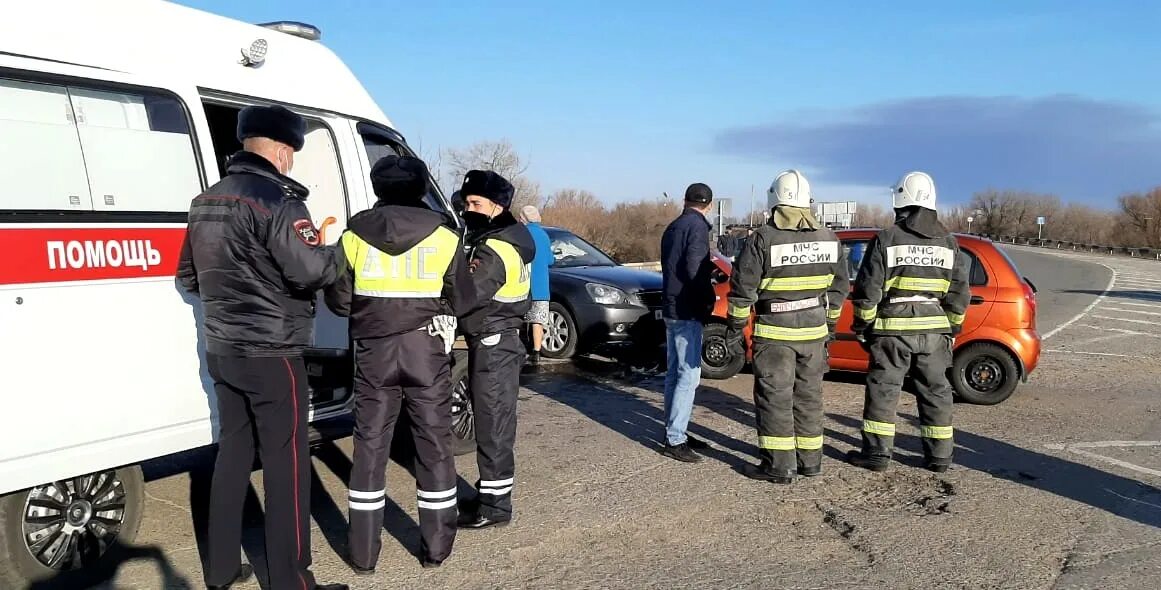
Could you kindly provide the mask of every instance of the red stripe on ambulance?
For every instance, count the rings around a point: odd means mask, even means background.
[[[118,228],[66,227],[62,228],[0,228],[0,252],[5,262],[0,265],[0,285],[44,283],[174,276],[186,227],[140,228]]]

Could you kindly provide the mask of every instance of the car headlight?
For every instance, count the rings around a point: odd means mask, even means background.
[[[595,303],[606,305],[616,305],[628,302],[628,296],[625,291],[608,285],[593,283],[588,283],[584,286]]]

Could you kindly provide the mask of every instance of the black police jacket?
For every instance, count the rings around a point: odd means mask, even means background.
[[[212,354],[246,356],[274,356],[297,355],[312,344],[316,292],[334,281],[339,270],[337,249],[323,245],[305,204],[309,189],[279,173],[267,159],[244,150],[229,157],[226,176],[191,202],[188,227],[177,270],[178,281],[186,290],[200,294],[203,305],[206,351]]]
[[[353,339],[380,338],[415,330],[429,324],[435,315],[459,315],[472,306],[473,285],[463,253],[463,240],[456,233],[449,218],[423,206],[389,205],[380,203],[371,209],[360,212],[350,219],[347,231],[354,234],[372,248],[394,257],[412,255],[407,268],[401,273],[410,279],[414,266],[422,264],[423,254],[413,250],[443,226],[449,231],[448,243],[431,246],[449,249],[451,261],[442,278],[442,291],[439,297],[411,297],[371,296],[360,294],[355,288],[355,276],[361,269],[355,268],[346,251],[340,248],[342,262],[339,277],[325,292],[325,303],[336,315],[350,317],[350,334]],[[415,274],[424,273],[421,266]]]
[[[484,230],[469,235],[468,240],[471,251],[469,258],[469,271],[472,276],[473,289],[470,296],[473,302],[471,309],[461,314],[460,321],[461,331],[469,341],[489,336],[524,325],[523,318],[531,306],[530,296],[519,302],[499,302],[495,297],[506,282],[508,271],[500,254],[487,245],[488,241],[494,239],[510,244],[517,252],[524,265],[530,265],[535,255],[535,243],[528,229],[506,210],[493,220],[490,226]]]

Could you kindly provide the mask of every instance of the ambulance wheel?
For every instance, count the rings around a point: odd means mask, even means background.
[[[993,405],[1001,403],[1010,397],[1018,385],[1019,377],[1019,370],[1012,355],[1002,347],[991,343],[969,344],[956,352],[950,376],[953,387],[960,400],[977,405]]]
[[[746,360],[745,356],[734,356],[730,354],[726,346],[726,333],[727,327],[723,324],[710,324],[704,327],[701,361],[701,374],[703,378],[714,380],[722,380],[731,378],[740,372],[745,364]]]
[[[454,350],[453,355],[452,382],[452,427],[454,438],[454,454],[458,456],[472,453],[476,450],[474,414],[468,390],[468,356],[465,350]]]
[[[41,581],[50,581],[63,587],[87,587],[111,578],[119,564],[126,559],[127,546],[136,538],[142,515],[144,494],[144,481],[140,466],[127,466],[45,484],[0,498],[0,588],[24,588]]]
[[[548,325],[544,329],[541,353],[544,357],[558,360],[569,359],[575,355],[577,348],[579,335],[575,319],[565,306],[557,302],[551,302],[549,309]]]

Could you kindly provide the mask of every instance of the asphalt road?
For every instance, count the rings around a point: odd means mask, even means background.
[[[354,588],[1061,588],[1157,588],[1161,541],[1161,374],[1153,363],[1161,345],[1161,264],[1012,248],[1012,257],[1039,289],[1039,330],[1048,336],[1040,369],[1007,402],[993,407],[956,406],[956,465],[940,476],[920,469],[915,404],[907,397],[900,406],[899,462],[881,475],[856,469],[838,459],[858,443],[862,398],[861,381],[843,377],[825,383],[827,442],[823,476],[784,487],[747,480],[735,471],[753,458],[752,376],[702,383],[690,432],[714,445],[700,465],[679,464],[656,453],[661,427],[661,378],[613,375],[597,361],[526,378],[521,396],[515,500],[518,519],[506,529],[460,532],[453,557],[439,570],[423,570],[411,553],[418,545],[413,479],[395,464],[388,474],[389,507],[378,574],[357,579],[342,562],[346,531],[344,472],[349,469],[350,439],[325,447],[314,459],[313,558],[319,582],[346,581]],[[123,564],[102,588],[197,588],[202,582],[195,522],[204,518],[206,473],[153,469],[137,558]],[[249,558],[261,564],[261,476],[256,472],[245,544]],[[475,480],[474,454],[457,460],[464,479]]]

